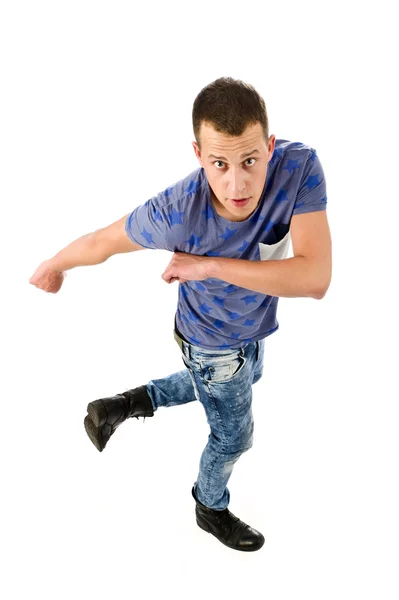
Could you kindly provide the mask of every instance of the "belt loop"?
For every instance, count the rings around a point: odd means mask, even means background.
[[[258,362],[259,358],[259,340],[257,340],[256,343],[256,362]]]
[[[192,359],[192,350],[189,343],[188,343],[183,340],[182,341],[182,350],[187,359],[190,360]]]

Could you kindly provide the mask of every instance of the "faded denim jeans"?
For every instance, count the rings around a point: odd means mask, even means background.
[[[203,405],[210,430],[207,444],[200,458],[200,466],[194,490],[198,500],[207,507],[218,510],[226,509],[230,500],[230,493],[227,485],[235,463],[241,455],[252,447],[254,426],[252,410],[252,385],[261,378],[263,369],[264,339],[246,344],[239,349],[227,350],[207,350],[184,340],[175,328],[174,336],[181,349],[185,369],[161,379],[153,380],[146,384],[155,411],[160,407],[174,406],[197,400]]]

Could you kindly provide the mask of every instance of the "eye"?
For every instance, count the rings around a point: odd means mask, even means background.
[[[218,161],[214,161],[213,163],[215,166],[217,162],[218,163],[224,164],[224,162],[220,160],[216,160]],[[256,159],[254,158],[249,158],[244,162],[247,162],[249,160],[255,161],[256,163]],[[248,165],[251,166],[253,165]],[[252,164],[254,164],[253,162]],[[218,166],[217,168],[219,168]]]

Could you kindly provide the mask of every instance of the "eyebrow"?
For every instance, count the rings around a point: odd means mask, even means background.
[[[259,153],[259,150],[255,149],[254,150],[241,155],[242,157],[246,157],[256,153]],[[213,154],[211,154],[207,157],[210,158],[212,157],[220,160],[229,160],[222,156],[216,156]]]

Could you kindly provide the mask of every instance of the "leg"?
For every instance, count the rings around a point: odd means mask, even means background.
[[[254,426],[252,411],[252,383],[254,376],[254,370],[257,364],[257,342],[246,344],[245,349],[215,353],[199,350],[193,345],[185,345],[185,358],[194,376],[199,395],[199,400],[203,404],[210,430],[207,444],[201,456],[199,473],[196,481],[195,494],[198,500],[205,506],[215,510],[222,510],[228,507],[230,495],[227,485],[235,463],[242,454],[252,447]]]
[[[196,400],[197,395],[193,386],[191,373],[186,369],[161,379],[149,381],[149,383],[110,397],[99,399],[88,404],[88,414],[84,420],[84,426],[89,437],[98,450],[102,452],[111,436],[126,418],[142,416],[151,418],[159,406],[170,406],[182,404]]]
[[[234,418],[227,419],[223,412],[225,407],[223,400],[215,402],[216,414],[213,409],[206,409],[208,421],[211,429],[207,444],[201,456],[195,491],[197,497],[205,506],[217,510],[222,510],[228,506],[230,501],[230,493],[227,485],[233,470],[234,465],[242,454],[251,448],[253,444],[254,421],[251,408],[252,394],[252,388],[248,386],[240,395],[236,405],[237,411]],[[224,436],[220,436],[220,428],[219,417],[225,423]],[[216,420],[212,421],[212,416],[216,416]]]
[[[155,411],[160,407],[167,407],[179,405],[194,401],[197,399],[195,390],[193,385],[191,373],[188,368],[160,379],[152,380],[145,385],[152,402]]]

